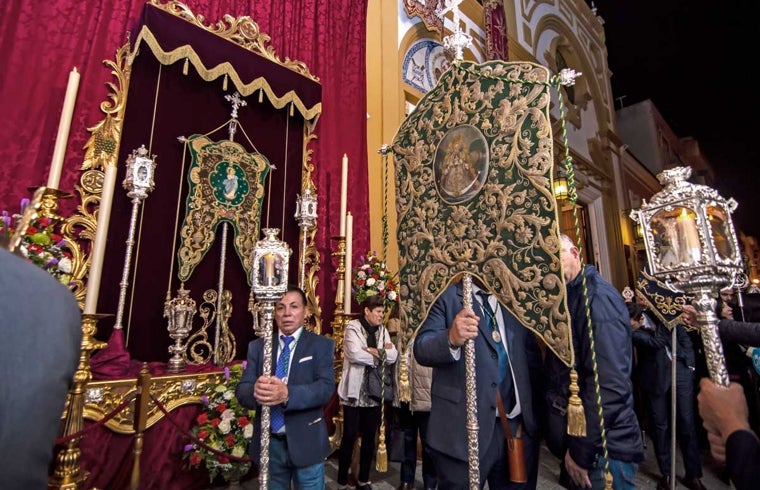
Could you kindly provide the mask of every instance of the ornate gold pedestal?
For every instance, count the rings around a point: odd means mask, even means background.
[[[68,396],[66,417],[64,422],[63,437],[81,432],[83,426],[83,415],[86,387],[92,378],[89,361],[93,351],[106,347],[106,343],[98,341],[94,338],[97,331],[97,324],[98,320],[110,315],[84,314],[82,320],[82,333],[81,350],[79,363],[73,379],[73,386]],[[78,443],[81,437],[76,437],[67,442],[57,455],[54,473],[48,480],[48,489],[55,489],[76,490],[86,479],[89,473],[81,471],[80,466],[81,451],[78,447]]]

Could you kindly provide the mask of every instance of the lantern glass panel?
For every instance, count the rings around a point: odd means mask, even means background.
[[[728,237],[730,233],[728,218],[728,214],[725,209],[720,206],[708,205],[707,210],[708,220],[710,224],[716,253],[723,259],[727,260],[736,257],[736,251]]]
[[[663,209],[654,214],[651,221],[651,228],[654,238],[655,251],[659,258],[659,263],[666,268],[690,267],[699,264],[702,255],[698,229],[696,225],[696,214],[692,209],[682,206],[677,206],[671,209]]]
[[[259,279],[258,283],[267,286],[277,286],[281,284],[284,279],[282,270],[283,258],[278,254],[271,252],[269,252],[262,255],[259,259],[259,265],[258,269],[259,273]]]

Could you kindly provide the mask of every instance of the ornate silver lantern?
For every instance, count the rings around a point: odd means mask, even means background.
[[[306,259],[306,255],[308,240],[308,232],[315,226],[318,217],[317,210],[317,197],[313,193],[311,189],[307,187],[302,196],[297,196],[295,217],[299,225],[301,238],[299,264],[299,279],[298,286],[304,290]]]
[[[189,295],[190,291],[185,289],[182,284],[176,295],[176,297],[165,302],[164,309],[164,316],[168,322],[167,328],[170,336],[176,343],[169,347],[169,351],[172,355],[168,364],[168,372],[173,373],[179,373],[185,369],[184,353],[187,346],[182,343],[189,334],[192,329],[193,318],[197,310],[195,301]]]
[[[275,302],[280,299],[287,290],[289,261],[291,254],[291,250],[287,243],[276,239],[280,229],[272,228],[267,228],[262,230],[266,238],[256,243],[253,254],[252,291],[259,305],[261,320],[256,334],[264,339],[263,373],[272,373],[273,325]],[[259,478],[260,488],[269,488],[269,452],[270,434],[268,428],[270,424],[270,406],[261,406],[261,433],[260,472]]]
[[[677,167],[660,172],[658,178],[664,189],[653,196],[650,203],[643,201],[640,209],[632,211],[630,217],[641,225],[651,274],[676,292],[687,292],[695,296],[694,306],[697,311],[697,323],[704,343],[710,377],[719,385],[729,385],[722,346],[717,332],[716,297],[721,289],[732,286],[741,279],[743,267],[731,215],[738,205],[733,198],[725,199],[712,188],[687,182],[691,174],[691,167]]]

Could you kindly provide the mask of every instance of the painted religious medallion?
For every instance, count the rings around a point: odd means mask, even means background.
[[[249,185],[245,177],[245,173],[241,167],[237,165],[222,161],[216,167],[210,176],[210,181],[211,185],[214,190],[214,195],[218,202],[234,206],[240,205],[249,190]]]
[[[480,191],[488,175],[488,165],[489,159],[487,142],[479,129],[470,125],[461,125],[448,131],[439,144],[436,150],[434,168],[438,192],[445,201],[452,204],[459,204],[472,198]]]
[[[501,343],[502,339],[499,331],[497,330],[493,330],[492,333],[492,337],[495,343]]]

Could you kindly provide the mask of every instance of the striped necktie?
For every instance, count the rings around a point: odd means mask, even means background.
[[[277,362],[275,373],[276,378],[285,379],[288,374],[289,363],[291,355],[290,344],[294,339],[294,337],[281,335],[280,338],[283,343],[283,347]],[[284,416],[284,411],[282,405],[278,404],[271,407],[270,418],[270,427],[271,431],[276,433],[282,431],[285,425]]]

